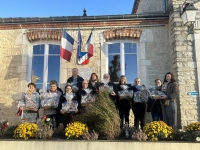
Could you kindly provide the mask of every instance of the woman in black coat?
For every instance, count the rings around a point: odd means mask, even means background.
[[[98,77],[96,73],[92,73],[89,80],[88,87],[93,90],[94,93],[98,93],[99,91],[99,87],[101,86],[101,82],[100,84]]]
[[[151,112],[153,122],[154,121],[156,121],[163,120],[162,111],[161,105],[161,101],[162,100],[158,99],[149,98],[148,107],[147,112]],[[162,83],[163,82],[159,79],[156,79],[155,82],[155,90],[157,91],[161,91]]]
[[[70,104],[72,103],[76,103],[77,101],[76,102],[76,97],[74,93],[72,91],[72,85],[67,84],[65,88],[65,93],[60,97],[60,101],[58,107],[59,112],[59,116],[57,117],[59,117],[58,121],[59,123],[63,123],[64,128],[66,128],[66,125],[71,122],[72,122],[73,113],[68,113],[63,111],[62,109],[62,105],[66,103]],[[74,111],[77,112],[77,111],[78,110]]]
[[[125,124],[128,124],[129,126],[129,119],[130,107],[131,109],[130,105],[130,101],[131,97],[128,95],[131,95],[131,93],[125,96],[124,95],[125,91],[128,92],[130,90],[131,86],[131,85],[126,83],[127,81],[126,82],[126,78],[123,74],[122,76],[120,76],[119,84],[117,86],[118,93],[117,104],[119,111],[120,119],[121,121],[120,126],[122,129],[124,122],[124,118],[125,120]]]
[[[134,93],[134,95],[132,104],[132,108],[134,115],[134,125],[138,130],[139,128],[139,123],[140,121],[140,126],[142,130],[146,123],[145,121],[146,119],[147,106],[148,96],[149,96],[147,90],[144,89],[146,89],[144,85],[141,85],[141,80],[138,78],[137,77],[134,81],[135,83],[133,87],[132,85],[132,89]],[[142,90],[143,89],[145,90]]]

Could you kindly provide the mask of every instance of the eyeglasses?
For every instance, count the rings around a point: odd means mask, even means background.
[[[141,82],[139,81],[134,81],[137,82]]]
[[[89,84],[87,83],[81,83],[84,84]]]

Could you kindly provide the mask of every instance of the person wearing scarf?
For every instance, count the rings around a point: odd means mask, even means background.
[[[101,84],[99,81],[98,77],[96,73],[92,73],[90,77],[88,87],[94,91],[96,93],[100,92],[99,91],[99,88]]]
[[[158,99],[149,98],[148,107],[147,112],[151,112],[153,122],[154,121],[164,120],[163,119],[163,118],[161,106],[161,101],[162,100]],[[161,91],[162,83],[162,81],[160,79],[156,79],[155,82],[155,91]]]
[[[78,103],[78,109],[79,113],[80,113],[85,110],[85,107],[87,106],[83,106],[82,102],[85,96],[90,94],[92,98],[94,96],[95,92],[91,89],[88,87],[88,80],[83,80],[82,84],[82,88],[78,90],[76,94]]]
[[[132,102],[132,110],[134,114],[134,125],[138,130],[139,128],[139,123],[140,121],[140,126],[142,130],[144,126],[145,126],[146,122],[145,120],[146,120],[147,103],[145,102],[135,102],[134,98],[136,97],[133,97]],[[142,90],[141,89],[141,88],[145,88],[145,86],[143,85],[141,85],[141,80],[140,78],[136,78],[134,81],[134,86],[131,87],[131,89],[132,89],[134,93]]]
[[[39,95],[35,90],[36,89],[36,85],[33,83],[29,83],[28,86],[28,91],[22,94],[21,100],[19,101],[18,106],[19,109],[23,111],[22,112],[21,118],[24,123],[24,121],[36,123],[39,116],[39,115],[38,111],[40,102]],[[31,108],[30,106],[31,104]]]
[[[129,125],[129,119],[130,107],[131,109],[130,104],[130,98],[126,97],[120,98],[120,92],[122,92],[126,90],[129,90],[131,87],[131,85],[126,83],[127,82],[126,80],[126,76],[122,75],[121,75],[119,80],[119,84],[117,86],[118,94],[117,98],[118,96],[117,101],[117,105],[119,109],[120,120],[121,120],[120,124],[120,128],[122,128],[124,124],[124,118],[125,120],[125,124]]]
[[[101,83],[100,89],[105,87],[109,87],[111,90],[109,92],[109,96],[112,101],[116,106],[118,109],[117,100],[117,93],[118,93],[116,84],[113,83],[110,79],[110,75],[107,73],[106,72],[103,76],[103,79]]]
[[[71,104],[72,103],[75,101],[76,101],[76,97],[74,93],[72,91],[72,86],[71,84],[67,84],[65,88],[65,93],[60,97],[60,101],[58,107],[59,112],[58,119],[59,117],[58,121],[59,123],[63,123],[63,125],[64,129],[65,129],[68,123],[72,122],[72,115],[74,114],[70,113],[67,113],[62,110],[62,104],[65,103]]]
[[[166,106],[162,103],[161,104],[162,108],[163,120],[166,124],[174,128],[178,127],[177,126],[177,104],[176,99],[178,96],[178,86],[176,82],[175,81],[174,75],[170,72],[166,73],[164,80],[161,90],[165,93],[166,96],[161,96],[160,99],[165,100],[169,100],[169,104],[170,105]]]
[[[56,81],[54,80],[50,82],[50,90],[48,90],[46,94],[53,99],[55,100],[53,101],[58,101],[58,103],[62,94],[58,89],[57,85],[58,87],[58,85]],[[58,117],[57,118],[58,109],[56,108],[51,108],[47,109],[44,109],[44,115],[48,116],[47,117],[51,119],[52,124],[52,128],[55,129],[58,125],[58,119],[57,121]]]

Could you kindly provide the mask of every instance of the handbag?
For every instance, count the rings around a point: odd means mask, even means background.
[[[169,99],[165,99],[164,102],[164,106],[169,106],[170,100]]]
[[[21,116],[22,114],[22,110],[20,108],[17,113],[18,116]]]

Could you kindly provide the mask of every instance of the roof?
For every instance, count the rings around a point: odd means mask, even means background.
[[[123,14],[121,15],[111,15],[93,16],[70,16],[52,17],[39,17],[29,18],[31,17],[24,18],[18,17],[20,18],[0,18],[0,25],[4,25],[23,24],[33,24],[50,23],[69,23],[91,22],[99,22],[103,21],[104,22],[113,21],[117,21],[136,20],[144,20],[153,19],[164,18],[168,18],[169,15],[165,14]]]

